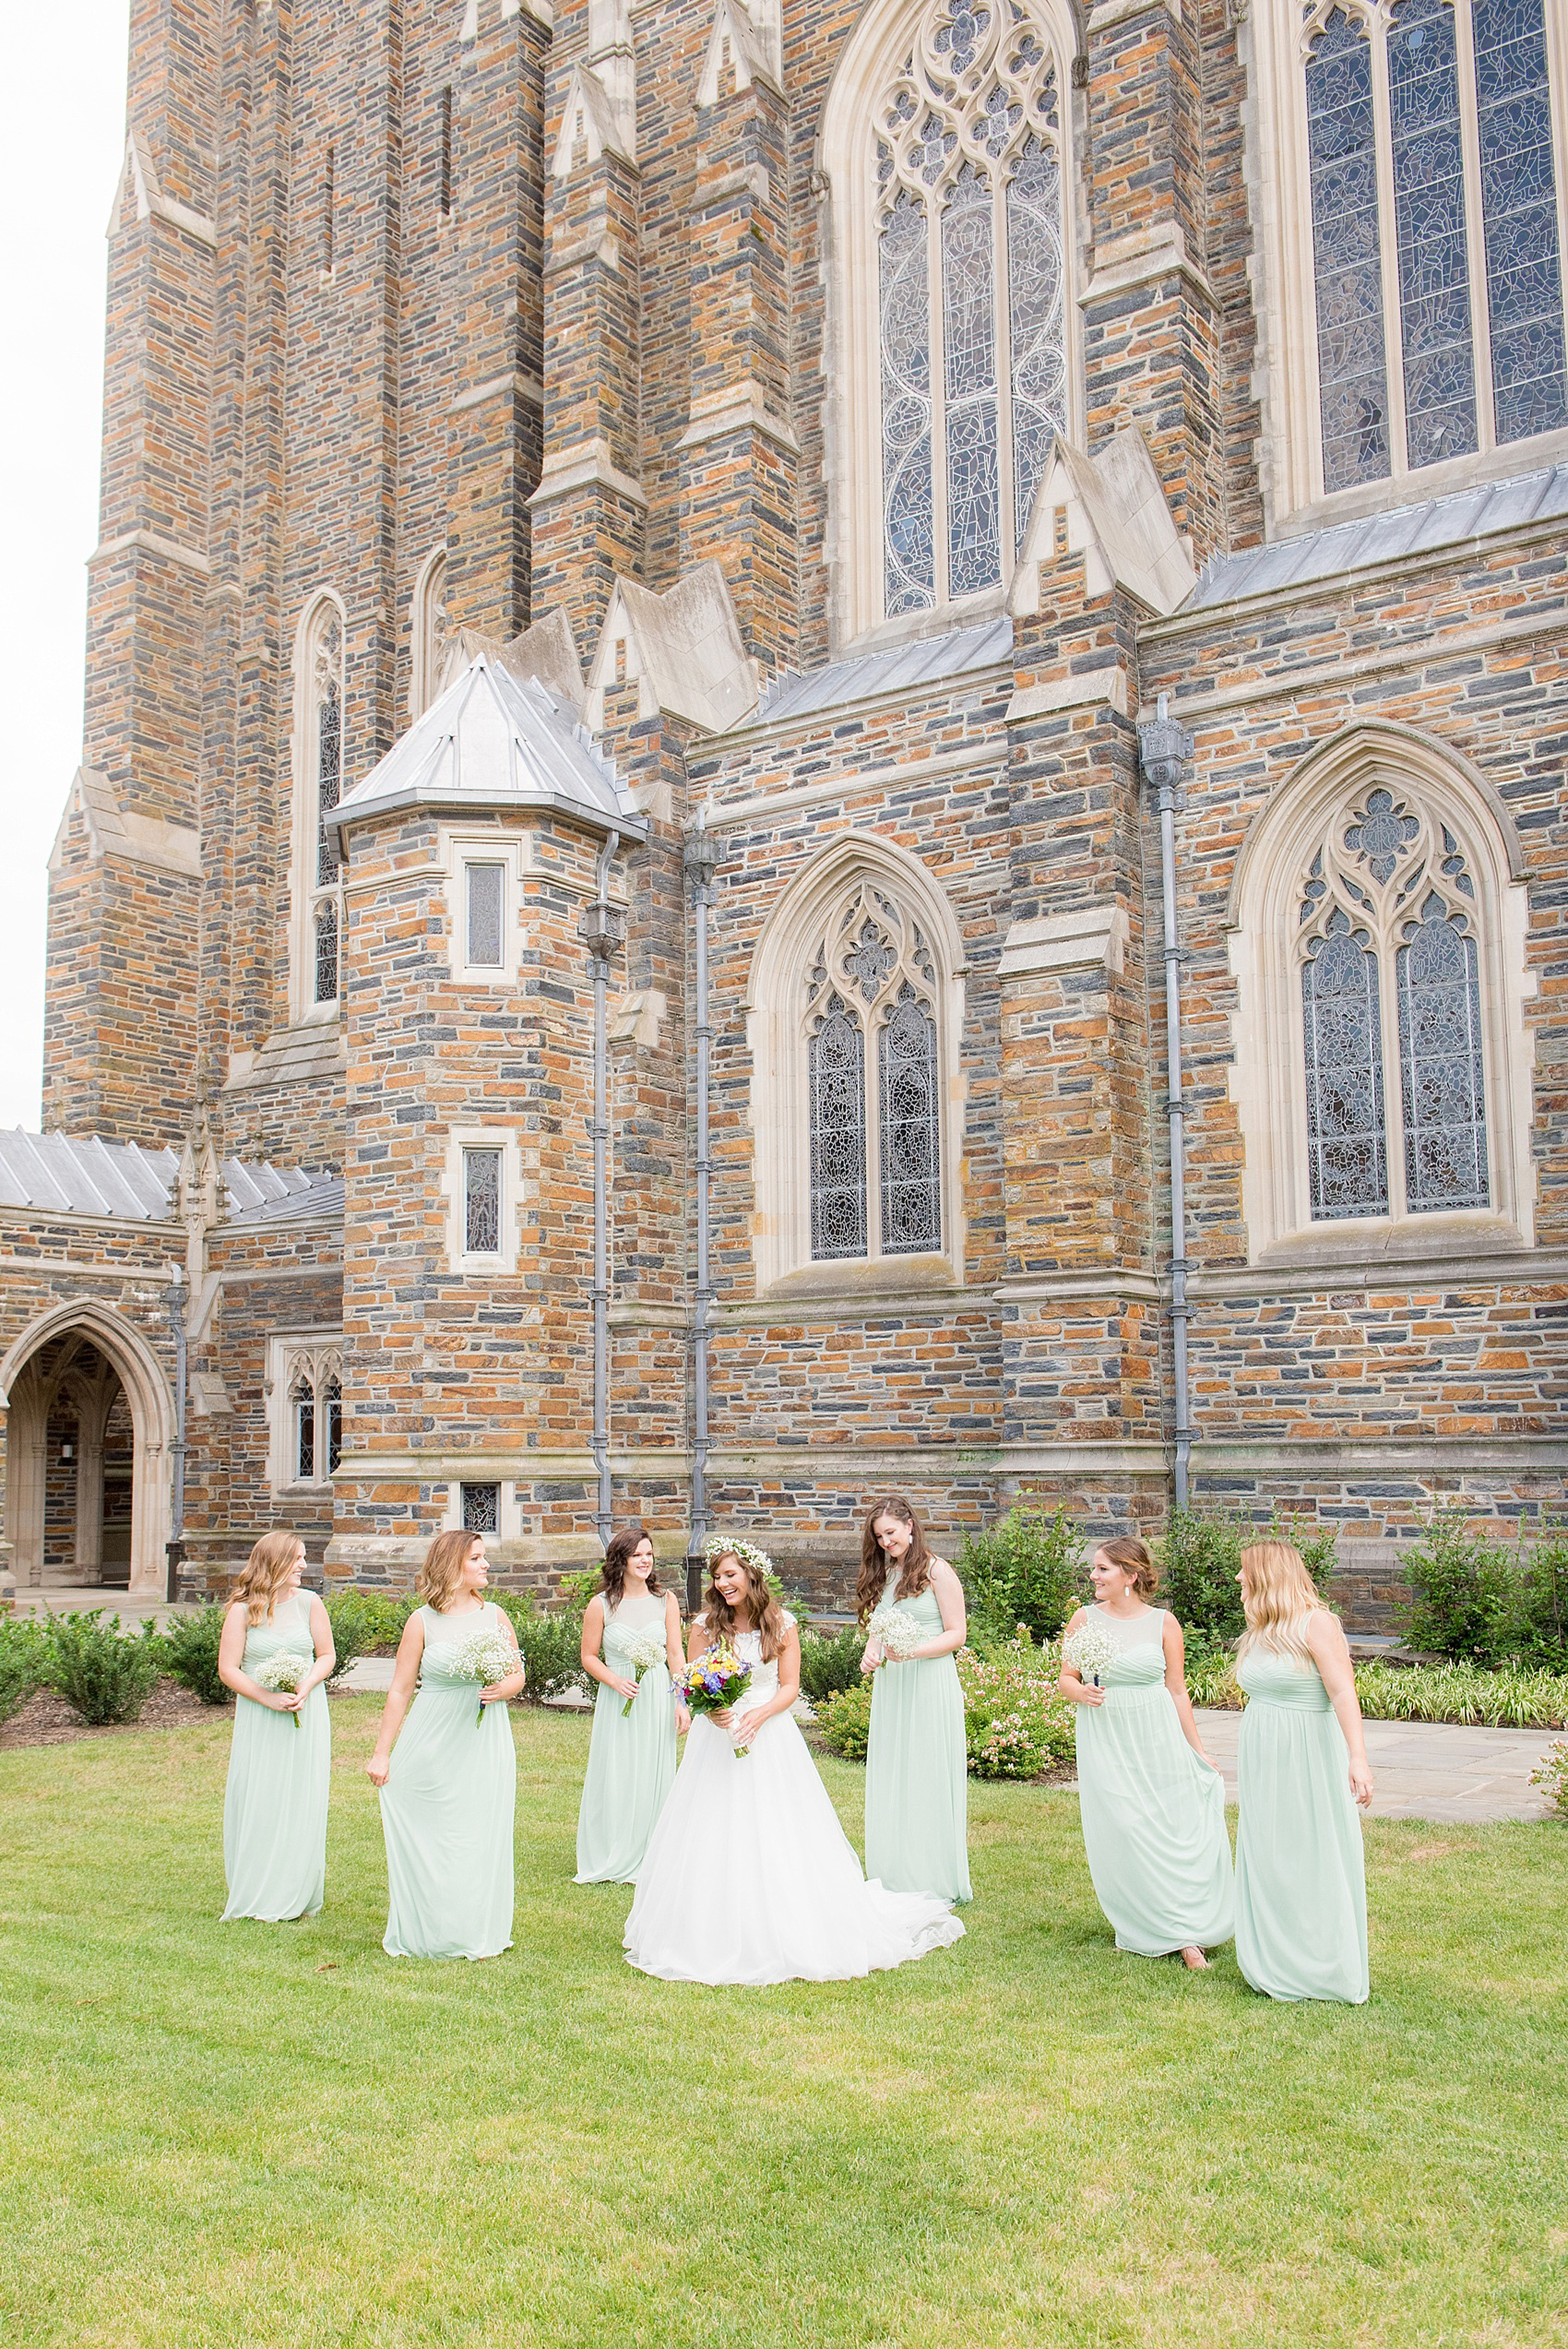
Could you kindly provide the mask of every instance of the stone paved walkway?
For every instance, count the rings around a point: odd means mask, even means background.
[[[1530,1785],[1531,1772],[1552,1743],[1564,1733],[1464,1727],[1450,1724],[1369,1721],[1365,1725],[1367,1752],[1376,1785],[1371,1816],[1449,1822],[1542,1818],[1550,1808],[1543,1789]],[[1236,1800],[1236,1756],[1241,1717],[1239,1712],[1203,1711],[1196,1715],[1206,1749],[1224,1772],[1228,1801]]]

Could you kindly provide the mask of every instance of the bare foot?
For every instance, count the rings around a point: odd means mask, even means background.
[[[1195,1945],[1188,1945],[1182,1950],[1181,1954],[1186,1967],[1192,1971],[1209,1970],[1209,1963],[1203,1950]]]

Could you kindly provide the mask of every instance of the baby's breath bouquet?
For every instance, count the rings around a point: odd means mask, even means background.
[[[507,1677],[517,1669],[517,1653],[499,1631],[487,1628],[477,1630],[454,1645],[450,1652],[442,1658],[443,1670],[457,1681],[471,1681],[483,1688]],[[478,1709],[476,1727],[483,1723],[485,1709],[481,1699]]]
[[[667,1662],[666,1636],[661,1632],[647,1629],[628,1631],[622,1643],[623,1651],[636,1678],[639,1691],[644,1674]],[[636,1699],[635,1696],[623,1702],[622,1719],[628,1715]]]
[[[885,1601],[879,1604],[871,1616],[868,1626],[868,1638],[879,1647],[885,1657],[895,1661],[908,1660],[918,1647],[924,1644],[930,1636],[928,1629],[912,1612],[893,1603]]]
[[[251,1675],[258,1685],[271,1693],[297,1693],[310,1671],[313,1660],[283,1648],[260,1663]],[[291,1716],[297,1729],[301,1724],[301,1711],[297,1709]]]
[[[1063,1642],[1062,1662],[1076,1670],[1081,1680],[1098,1687],[1102,1686],[1112,1665],[1118,1661],[1121,1651],[1113,1636],[1090,1615],[1079,1628],[1070,1633]]]

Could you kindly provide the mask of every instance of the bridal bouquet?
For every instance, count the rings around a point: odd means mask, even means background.
[[[297,1693],[311,1669],[313,1660],[285,1649],[278,1651],[262,1663],[251,1675],[260,1687],[271,1693]],[[296,1729],[301,1726],[301,1711],[297,1709],[291,1716]]]
[[[733,1707],[751,1687],[752,1670],[727,1642],[721,1642],[689,1663],[676,1679],[676,1694],[693,1713],[717,1713]],[[737,1756],[747,1749],[736,1747]]]
[[[665,1633],[645,1630],[629,1632],[622,1642],[625,1658],[635,1673],[639,1688],[645,1673],[668,1661]],[[636,1699],[635,1696],[623,1702],[622,1719],[628,1715]]]
[[[883,1602],[872,1614],[868,1626],[868,1639],[880,1647],[885,1657],[897,1661],[908,1660],[918,1647],[925,1643],[931,1635],[926,1627],[909,1610],[890,1602]]]
[[[1090,1617],[1075,1631],[1068,1635],[1063,1643],[1062,1661],[1077,1671],[1081,1679],[1097,1687],[1104,1685],[1105,1677],[1121,1652],[1115,1639],[1102,1625]]]
[[[495,1629],[482,1628],[461,1640],[442,1660],[443,1670],[456,1680],[472,1682],[483,1687],[505,1678],[517,1670],[518,1656],[509,1642]],[[481,1700],[477,1711],[476,1727],[483,1723],[485,1709]]]

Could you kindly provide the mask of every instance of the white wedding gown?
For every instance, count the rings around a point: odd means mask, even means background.
[[[650,1839],[624,1938],[629,1963],[663,1979],[756,1985],[796,1979],[837,1981],[890,1969],[958,1939],[966,1929],[944,1900],[893,1892],[865,1879],[795,1722],[787,1712],[768,1719],[747,1754],[736,1756],[729,1732],[704,1716],[694,1719],[677,1779]],[[760,1662],[760,1636],[751,1632],[734,1641],[754,1675],[739,1713],[778,1692],[778,1663]]]

